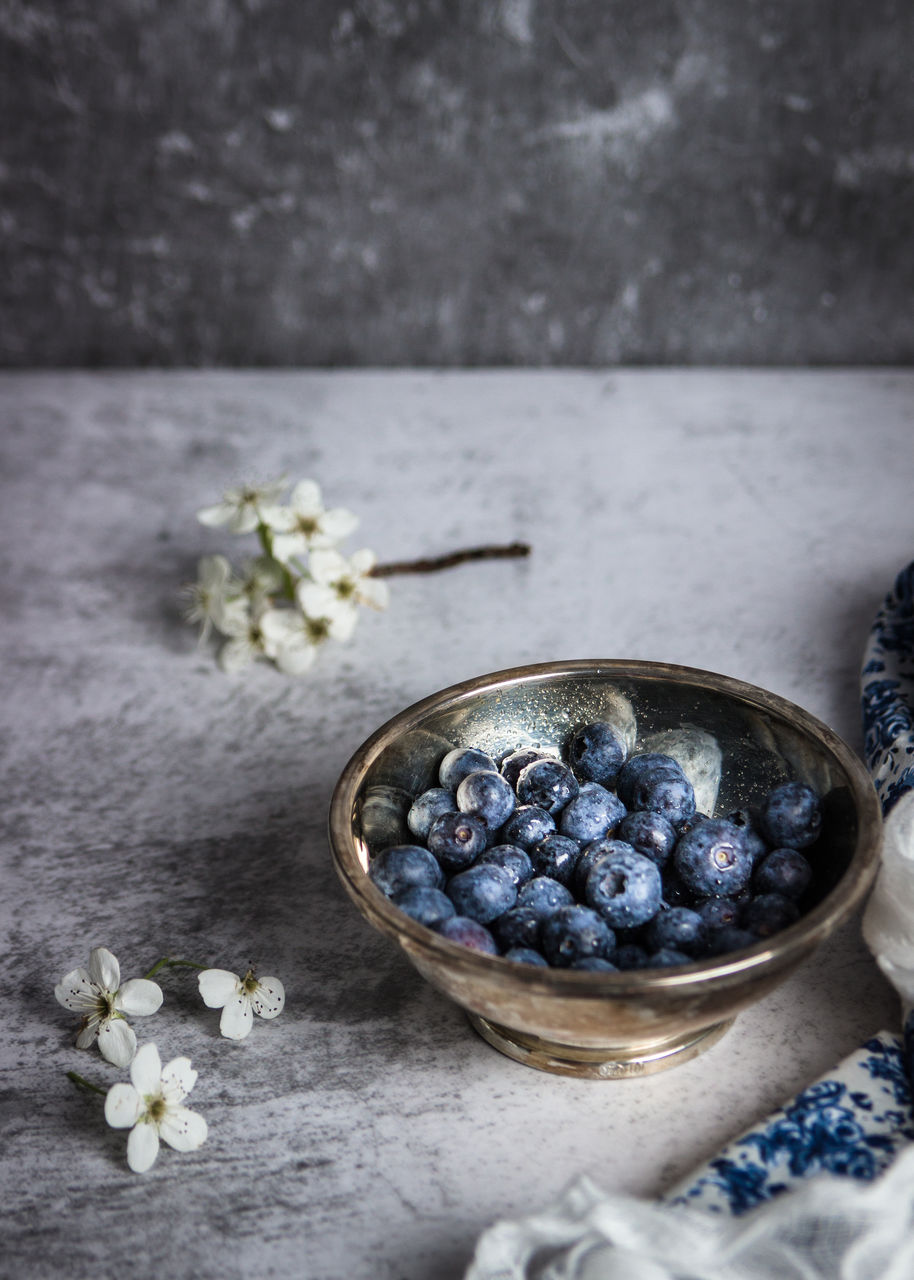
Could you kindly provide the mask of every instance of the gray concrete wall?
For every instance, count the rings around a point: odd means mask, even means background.
[[[4,0],[0,5],[0,252],[0,361],[5,365],[282,365],[707,363],[905,363],[914,351],[912,223],[914,163],[913,7],[893,0],[379,0]]]

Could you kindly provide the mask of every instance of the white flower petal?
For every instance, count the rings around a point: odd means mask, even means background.
[[[263,523],[274,533],[286,533],[292,530],[296,519],[295,512],[287,507],[272,504],[260,506],[260,516]]]
[[[377,562],[377,556],[373,551],[367,548],[363,548],[354,552],[349,559],[349,566],[351,571],[359,577],[363,577],[369,573],[374,567]]]
[[[115,1009],[133,1016],[147,1016],[157,1012],[163,1001],[163,993],[158,984],[148,979],[139,978],[129,980],[122,985],[115,1000]]]
[[[123,1018],[109,1018],[102,1021],[98,1033],[98,1043],[101,1054],[108,1061],[117,1066],[127,1066],[134,1058],[137,1043],[136,1036],[129,1024]]]
[[[102,947],[92,949],[89,957],[88,970],[89,977],[101,990],[113,993],[117,991],[120,984],[120,974],[119,963],[110,951]]]
[[[198,974],[198,983],[201,996],[208,1008],[222,1008],[238,991],[241,982],[237,975],[226,970],[213,968],[205,970]]]
[[[162,1139],[177,1151],[186,1152],[197,1149],[207,1138],[207,1123],[202,1116],[184,1107],[170,1107],[159,1126],[159,1132]]]
[[[389,603],[389,589],[387,583],[379,579],[368,577],[360,581],[358,589],[358,598],[362,603],[379,610],[386,609]]]
[[[157,1130],[154,1124],[147,1122],[141,1122],[134,1127],[128,1137],[127,1148],[127,1162],[132,1171],[139,1173],[146,1172],[154,1163],[157,1157],[159,1149],[159,1139]]]
[[[157,1047],[154,1042],[149,1042],[140,1048],[132,1062],[130,1072],[132,1083],[141,1095],[145,1096],[157,1093],[160,1085],[161,1071],[161,1060]]]
[[[244,503],[233,511],[226,523],[229,532],[240,535],[250,533],[256,529],[259,522],[259,514],[256,507],[248,503]]]
[[[299,583],[296,589],[296,599],[303,613],[309,618],[321,618],[329,615],[338,603],[338,598],[332,586],[320,583],[303,581]]]
[[[55,998],[65,1007],[73,1011],[84,1012],[88,1009],[95,1009],[100,992],[93,983],[87,971],[83,968],[77,968],[66,975],[54,989]]]
[[[330,539],[335,543],[343,540],[356,530],[359,523],[358,517],[348,509],[342,508],[334,508],[326,511],[320,519],[320,531],[324,538]]]
[[[228,674],[234,674],[241,670],[251,663],[255,656],[255,650],[247,636],[239,636],[225,643],[220,650],[218,660],[221,669]]]
[[[117,1083],[108,1090],[105,1103],[105,1119],[110,1126],[116,1128],[129,1128],[135,1125],[142,1111],[142,1100],[134,1086],[126,1083]]]
[[[236,994],[224,1007],[220,1021],[220,1031],[223,1036],[235,1040],[244,1039],[249,1033],[253,1024],[253,1015],[250,998],[244,994]]]
[[[259,980],[257,989],[252,998],[253,1012],[263,1018],[270,1019],[277,1017],[282,1011],[285,1003],[285,994],[283,985],[276,977],[266,977]]]
[[[268,609],[262,615],[259,621],[259,626],[264,639],[270,644],[279,644],[286,643],[294,636],[300,632],[300,627],[291,609]]]
[[[358,611],[356,606],[347,602],[336,601],[333,610],[325,614],[328,624],[328,633],[331,638],[337,641],[344,642],[350,638],[358,621]]]
[[[298,482],[292,489],[289,500],[289,504],[295,514],[307,518],[318,516],[323,512],[320,486],[316,482],[310,479],[305,479]]]
[[[274,658],[277,668],[285,674],[295,677],[305,674],[313,665],[316,655],[316,647],[303,639],[299,642],[289,642],[276,648]]]
[[[308,542],[303,534],[290,532],[288,533],[276,533],[273,538],[272,545],[272,551],[275,559],[283,564],[288,564],[293,558],[306,556],[308,551]]]
[[[76,1040],[76,1047],[82,1050],[90,1048],[97,1038],[99,1031],[99,1019],[96,1017],[91,1019],[89,1023],[80,1030]]]
[[[224,502],[198,510],[196,514],[199,522],[209,527],[215,527],[226,523],[231,518],[235,511],[235,505]]]
[[[208,591],[218,592],[225,588],[231,577],[231,566],[226,557],[218,554],[203,556],[198,564],[198,583]]]
[[[163,1067],[161,1074],[161,1088],[163,1096],[168,1103],[178,1104],[187,1096],[192,1089],[198,1075],[197,1071],[192,1067],[190,1058],[180,1057],[172,1060]]]
[[[317,548],[311,554],[308,567],[314,581],[323,584],[333,584],[348,573],[348,563],[343,555],[333,549],[325,549]]]

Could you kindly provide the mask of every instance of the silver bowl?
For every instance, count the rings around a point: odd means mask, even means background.
[[[369,923],[398,943],[417,969],[433,986],[464,1008],[476,1030],[499,1051],[533,1067],[562,1074],[608,1079],[648,1073],[682,1062],[716,1041],[739,1012],[775,988],[855,909],[872,881],[880,854],[881,818],[875,790],[861,761],[833,731],[797,706],[767,691],[719,674],[659,663],[595,659],[530,665],[482,676],[431,695],[396,715],[368,738],[347,763],[334,790],[328,823],[332,858],[346,890]],[[639,745],[685,753],[707,804],[718,816],[759,800],[779,781],[796,777],[815,787],[824,798],[823,834],[813,850],[816,896],[799,921],[771,938],[735,953],[674,968],[604,973],[537,968],[478,953],[442,937],[403,914],[368,878],[369,854],[390,843],[412,840],[402,825],[410,798],[436,783],[439,760],[454,746],[477,745],[498,759],[521,745],[541,745],[561,750],[576,725],[613,718]]]

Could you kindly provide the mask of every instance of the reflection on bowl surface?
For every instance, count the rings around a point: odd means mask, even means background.
[[[375,928],[395,939],[426,980],[465,1009],[477,1031],[503,1052],[529,1065],[564,1074],[609,1078],[641,1074],[683,1061],[715,1041],[735,1015],[779,985],[858,904],[875,874],[881,834],[879,807],[870,778],[856,754],[824,724],[775,694],[720,675],[666,664],[618,660],[542,663],[483,676],[439,692],[404,710],[377,731],[355,752],[336,785],[330,811],[330,843],[336,869],[357,907]],[[436,783],[439,762],[455,746],[478,746],[498,760],[523,745],[563,750],[575,728],[599,720],[614,721],[637,752],[643,748],[690,756],[687,768],[712,816],[757,803],[778,783],[795,778],[808,783],[823,797],[823,833],[810,854],[816,889],[799,921],[771,937],[741,951],[672,968],[602,973],[528,966],[469,950],[414,922],[385,897],[368,878],[369,857],[388,845],[412,839],[403,828],[404,815],[414,797]]]

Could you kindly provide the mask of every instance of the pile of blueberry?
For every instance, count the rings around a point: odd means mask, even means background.
[[[716,818],[697,812],[693,787],[676,759],[654,751],[629,756],[623,739],[611,724],[600,722],[579,727],[570,738],[565,762],[538,747],[513,750],[500,764],[477,747],[455,748],[441,760],[437,785],[416,797],[405,819],[416,843],[392,845],[372,854],[369,877],[406,914],[445,937],[479,951],[532,965],[610,971],[681,965],[749,946],[791,924],[801,915],[799,903],[813,876],[805,853],[821,834],[821,799],[810,786],[795,780],[776,786],[757,807]]]

